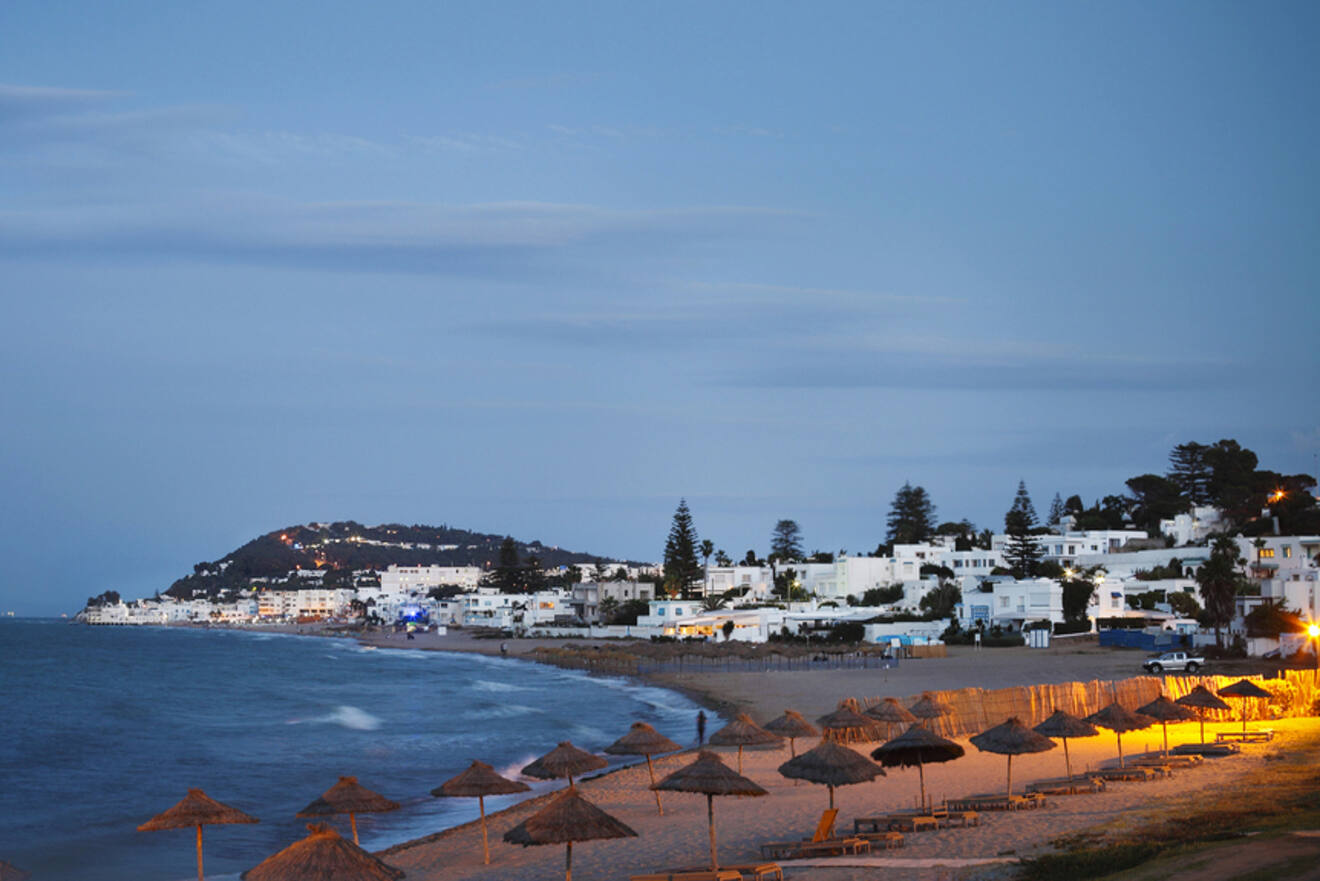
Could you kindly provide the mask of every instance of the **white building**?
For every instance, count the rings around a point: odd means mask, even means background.
[[[1159,529],[1161,534],[1172,537],[1176,546],[1182,546],[1204,541],[1213,533],[1223,531],[1226,524],[1219,509],[1212,506],[1195,506],[1190,512],[1178,514],[1173,518],[1160,520]]]
[[[387,594],[407,594],[414,591],[426,592],[433,587],[448,586],[456,586],[466,590],[475,590],[478,586],[483,570],[478,566],[408,566],[390,565],[380,576],[381,590]]]
[[[1023,624],[1040,620],[1048,620],[1053,624],[1063,623],[1063,590],[1060,583],[1052,579],[1039,578],[1019,581],[1009,580],[992,581],[992,591],[965,593],[956,610],[961,628],[968,629],[980,621],[989,626],[999,626],[1005,629],[1020,630]]]
[[[1050,560],[1066,568],[1079,565],[1082,558],[1113,554],[1118,552],[1131,541],[1144,540],[1148,537],[1146,532],[1141,530],[1085,530],[1061,535],[1051,534],[1038,535],[1031,537],[1041,550],[1043,559]],[[1006,534],[997,534],[992,537],[992,549],[1002,554],[1011,537]]]
[[[641,601],[648,602],[655,597],[655,585],[649,582],[617,581],[587,582],[572,585],[571,602],[575,615],[588,623],[599,623],[601,618],[599,610],[601,602],[608,599],[619,605],[632,601]]]

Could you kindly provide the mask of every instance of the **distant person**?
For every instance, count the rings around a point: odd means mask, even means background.
[[[704,744],[705,733],[707,717],[703,710],[699,710],[696,722],[699,746]]]
[[[502,656],[507,657],[508,651],[508,647],[507,642],[502,642],[500,646],[500,651]]]

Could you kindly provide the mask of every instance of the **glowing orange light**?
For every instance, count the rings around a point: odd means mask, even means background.
[[[1286,494],[1282,489],[1277,489],[1271,496],[1271,501],[1278,501],[1284,498]]]
[[[1311,623],[1307,629],[1308,635],[1312,638],[1320,637],[1320,624]]]

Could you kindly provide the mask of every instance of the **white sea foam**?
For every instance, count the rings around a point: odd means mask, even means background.
[[[337,724],[347,729],[367,731],[379,729],[382,724],[380,719],[356,707],[345,705],[340,705],[332,712],[326,715],[304,719],[297,719],[289,720],[288,724],[316,723],[329,724]]]
[[[517,685],[509,683],[478,679],[470,682],[470,687],[476,690],[498,693],[532,690],[525,686]]]

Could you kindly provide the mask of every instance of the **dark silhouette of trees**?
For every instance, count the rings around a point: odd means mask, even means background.
[[[1210,500],[1209,485],[1212,471],[1204,456],[1209,447],[1195,442],[1188,442],[1174,447],[1169,456],[1169,469],[1167,476],[1177,487],[1180,494],[1191,505],[1204,505]]]
[[[1024,482],[1020,481],[1016,495],[1011,507],[1005,516],[1005,530],[1009,538],[1004,548],[1005,561],[1015,578],[1024,579],[1034,574],[1036,565],[1043,555],[1043,550],[1033,534],[1037,523],[1037,516]]]
[[[681,499],[672,519],[671,527],[665,544],[663,562],[663,587],[668,594],[688,594],[693,584],[703,579],[703,569],[697,558],[698,538],[690,511],[685,500]]]
[[[791,562],[799,560],[803,555],[800,526],[792,519],[781,519],[776,524],[772,532],[770,544],[771,549],[770,558],[776,562]]]
[[[908,481],[895,494],[887,519],[886,544],[915,544],[928,541],[934,533],[936,508],[925,489],[921,486],[913,487]]]
[[[1235,599],[1244,577],[1237,570],[1242,561],[1236,542],[1229,536],[1219,536],[1214,542],[1209,559],[1197,570],[1196,579],[1200,587],[1205,607],[1204,619],[1215,631],[1216,645],[1223,648],[1221,629],[1230,622],[1234,613]]]

